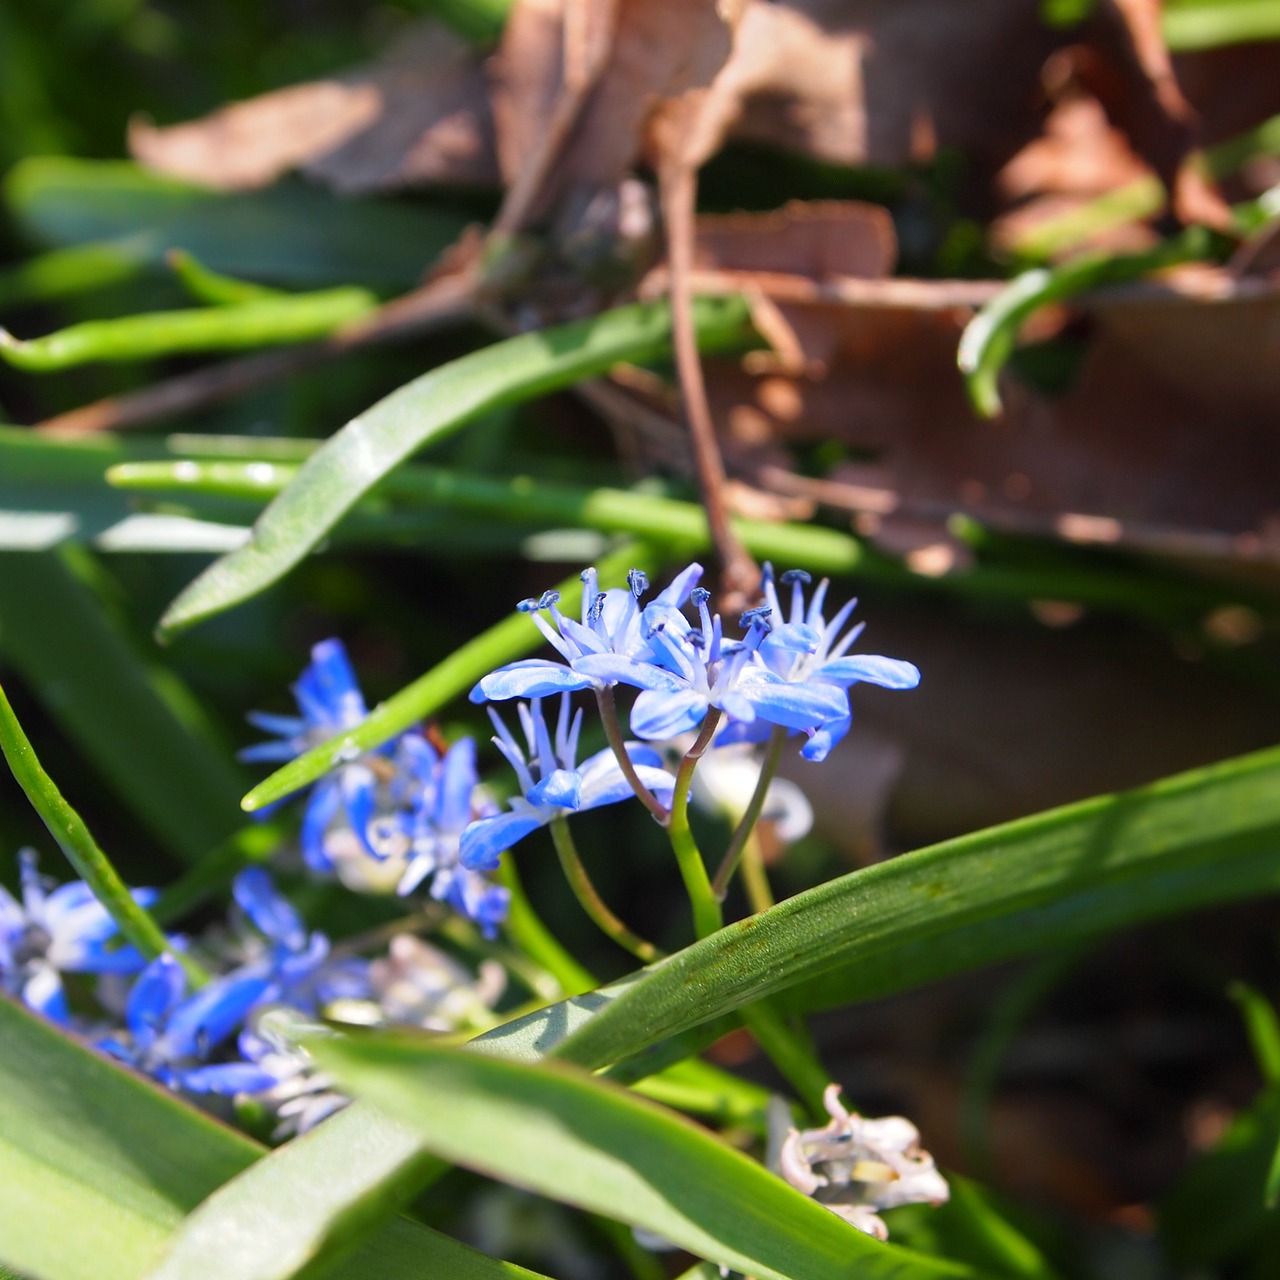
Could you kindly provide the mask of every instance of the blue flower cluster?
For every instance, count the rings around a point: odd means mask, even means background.
[[[474,741],[466,739],[440,750],[421,732],[410,730],[377,748],[337,762],[336,767],[309,790],[302,821],[301,844],[304,861],[315,872],[335,875],[351,888],[364,891],[395,891],[405,896],[429,881],[430,894],[476,922],[489,938],[506,916],[509,893],[459,861],[461,833],[472,821],[492,813],[494,807],[478,784]],[[311,661],[293,688],[300,715],[289,716],[252,713],[251,722],[276,737],[240,752],[243,760],[284,762],[361,723],[367,715],[366,705],[343,644],[333,638],[313,646]]]
[[[280,1120],[279,1134],[302,1131],[345,1103],[312,1068],[305,1052],[287,1047],[271,1029],[270,1018],[309,1022],[343,1008],[359,1008],[360,1021],[454,1030],[498,997],[503,982],[485,973],[478,985],[449,957],[407,934],[393,938],[386,960],[334,955],[328,938],[306,928],[296,910],[259,866],[243,870],[233,883],[234,913],[230,935],[211,935],[197,943],[183,937],[171,938],[171,950],[148,962],[134,948],[122,944],[113,921],[82,881],[52,887],[38,873],[33,852],[21,854],[21,900],[0,886],[0,988],[61,1025],[80,1032],[98,1048],[169,1087],[191,1095],[254,1096]],[[193,992],[178,956],[189,954],[216,971],[210,981]],[[73,1009],[62,976],[73,973],[97,977],[96,993],[79,992]],[[406,1001],[405,990],[432,993],[432,1001]],[[154,890],[137,890],[134,896],[145,905],[155,898]]]
[[[874,655],[849,654],[862,625],[845,629],[856,601],[843,605],[828,622],[824,613],[828,583],[823,579],[806,603],[807,572],[792,570],[776,581],[771,566],[765,565],[763,603],[740,617],[740,638],[725,637],[722,619],[708,610],[709,592],[697,585],[703,569],[694,562],[648,603],[642,603],[649,585],[643,572],[633,570],[625,587],[600,592],[594,569],[586,570],[580,621],[563,615],[556,592],[521,602],[561,660],[531,659],[510,663],[482,678],[470,695],[473,702],[519,699],[518,713],[528,746],[527,755],[495,715],[496,744],[515,769],[521,788],[508,813],[476,821],[461,837],[462,866],[483,870],[496,866],[500,852],[558,815],[620,800],[634,792],[612,752],[594,755],[579,768],[574,762],[581,712],[570,719],[568,695],[581,690],[603,691],[626,685],[638,691],[630,712],[630,729],[638,739],[659,743],[699,730],[714,715],[714,746],[766,740],[775,728],[806,737],[801,756],[821,762],[851,728],[849,689],[858,682],[905,690],[919,684],[919,670],[910,662]],[[625,748],[641,781],[665,804],[675,784],[651,749],[631,742]],[[561,695],[559,726],[553,743],[541,707],[542,698]],[[697,614],[693,620],[684,611],[690,603]]]

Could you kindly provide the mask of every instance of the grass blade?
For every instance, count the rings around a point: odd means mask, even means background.
[[[346,425],[302,465],[295,479],[261,515],[249,543],[217,561],[180,594],[160,621],[160,635],[169,636],[264,590],[296,565],[371,488],[418,449],[457,430],[484,412],[546,393],[603,372],[620,361],[642,361],[662,355],[670,346],[670,315],[666,304],[625,307],[584,321],[509,339],[448,363],[407,384]],[[712,348],[750,339],[748,307],[740,298],[701,299],[698,312],[700,337]]]

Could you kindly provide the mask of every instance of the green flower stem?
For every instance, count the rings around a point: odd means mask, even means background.
[[[252,282],[238,279],[212,271],[186,250],[174,248],[165,253],[165,261],[183,286],[197,301],[210,305],[223,306],[270,298],[284,298],[290,296],[287,292]]]
[[[703,858],[689,823],[688,812],[689,798],[694,771],[711,742],[721,717],[719,709],[710,708],[697,738],[682,760],[678,770],[668,825],[668,833],[692,907],[695,931],[700,939],[722,928],[723,923],[721,905],[712,888]]]
[[[823,1091],[831,1080],[831,1076],[822,1065],[807,1038],[792,1028],[769,1001],[759,1001],[742,1007],[741,1013],[744,1022],[762,1049],[785,1079],[791,1084],[814,1119],[820,1119],[826,1114],[821,1100]]]
[[[742,862],[743,884],[752,912],[758,914],[774,906],[775,899],[770,886],[764,861],[764,853],[758,830],[750,835],[745,843]]]
[[[512,858],[502,858],[497,878],[511,895],[505,930],[514,946],[553,977],[566,997],[592,990],[598,985],[594,977],[567,952],[538,916],[527,897]]]
[[[0,686],[0,748],[14,776],[45,825],[86,884],[115,921],[122,936],[132,944],[150,960],[169,950],[169,942],[159,925],[135,899],[78,814],[65,799],[41,765],[4,692]],[[192,986],[200,986],[209,979],[205,970],[189,956],[172,950]]]
[[[565,818],[557,817],[550,824],[552,836],[560,862],[571,888],[584,910],[596,925],[620,946],[632,953],[645,965],[663,957],[663,953],[651,943],[631,931],[607,906],[592,883],[578,853]]]
[[[743,853],[744,848],[759,819],[769,787],[776,773],[787,734],[785,726],[775,726],[771,732],[758,780],[748,805],[734,832],[712,883],[712,890],[719,901],[723,900]]]
[[[606,738],[624,776],[631,785],[637,796],[658,822],[665,825],[669,817],[669,812],[649,789],[640,778],[626,749],[618,718],[615,695],[612,685],[595,689],[597,701]]]

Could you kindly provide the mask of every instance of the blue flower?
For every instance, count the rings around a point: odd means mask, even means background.
[[[628,575],[628,588],[600,592],[595,568],[584,570],[581,623],[565,617],[558,609],[559,593],[549,591],[539,598],[522,601],[516,608],[528,614],[567,665],[544,659],[530,659],[513,662],[482,678],[469,695],[472,702],[540,697],[617,683],[617,678],[588,671],[577,661],[587,656],[610,655],[624,668],[649,657],[649,641],[639,601],[650,584],[642,571],[633,569]],[[645,608],[678,609],[686,602],[703,571],[700,565],[692,562]],[[541,615],[550,614],[550,623]]]
[[[225,1095],[269,1089],[277,1078],[252,1063],[236,1061],[209,1064],[208,1059],[239,1031],[252,1007],[261,1000],[271,981],[265,966],[249,966],[215,979],[192,995],[187,997],[184,970],[167,952],[148,964],[134,983],[124,1012],[129,1039],[105,1038],[97,1046],[171,1088]]]
[[[238,756],[245,761],[288,761],[334,736],[354,728],[367,717],[366,705],[342,641],[331,638],[312,647],[311,661],[292,689],[301,714],[295,717],[254,712],[248,718],[257,727],[276,735],[276,739],[246,748]],[[334,821],[353,832],[358,842],[373,856],[381,856],[370,840],[370,827],[377,815],[379,774],[394,746],[387,746],[346,761],[336,761],[337,769],[316,783],[311,790],[303,815],[301,842],[304,859],[313,870],[327,872],[335,869],[327,843]]]
[[[463,831],[475,819],[497,811],[478,791],[475,740],[463,737],[441,756],[425,738],[419,737],[411,744],[406,740],[406,766],[414,781],[404,822],[410,845],[409,861],[396,891],[405,896],[431,875],[431,895],[477,923],[486,937],[496,937],[497,927],[505,920],[510,900],[510,892],[460,862],[460,842]]]
[[[745,697],[754,697],[753,688],[808,690],[827,697],[839,689],[833,716],[772,721],[810,735],[801,753],[808,760],[821,761],[848,732],[852,723],[846,691],[856,683],[870,683],[893,689],[913,689],[920,681],[920,672],[911,662],[875,655],[850,655],[846,652],[860,636],[864,624],[859,624],[840,634],[857,603],[854,599],[845,604],[828,623],[822,614],[829,580],[821,580],[806,608],[803,589],[811,579],[805,571],[795,570],[782,574],[781,583],[791,588],[790,617],[785,616],[770,564],[765,565],[763,590],[768,610],[779,621],[760,642],[752,671],[739,683]],[[730,725],[721,736],[724,742],[759,740],[767,735],[759,724]]]
[[[268,873],[260,867],[249,867],[238,874],[233,883],[233,895],[237,905],[266,941],[266,947],[249,947],[248,967],[266,974],[268,981],[257,1002],[284,1004],[316,1017],[336,1000],[369,998],[368,961],[353,957],[334,962],[330,957],[330,941],[319,931],[308,933],[295,908],[275,887]]]
[[[118,940],[116,924],[85,882],[73,881],[48,890],[37,868],[37,855],[30,849],[20,852],[21,902],[0,885],[0,988],[19,998],[31,1008],[60,1023],[71,1022],[60,974],[66,972],[131,974],[139,971],[147,962],[132,945],[113,946]],[[133,890],[135,900],[146,907],[154,901],[157,893],[150,888]]]
[[[568,694],[562,696],[554,744],[543,714],[540,698],[517,706],[527,746],[528,756],[494,711],[489,712],[497,733],[494,743],[515,770],[522,793],[509,801],[509,812],[475,821],[461,834],[461,865],[473,870],[496,870],[501,852],[557,817],[622,801],[634,793],[611,750],[603,750],[577,766],[576,761],[582,711],[571,717]],[[631,744],[627,749],[644,784],[664,802],[669,802],[674,786],[674,777],[658,766],[657,753]]]
[[[608,655],[583,657],[576,665],[586,671],[610,676],[641,689],[631,712],[631,729],[641,738],[655,740],[670,738],[698,729],[711,707],[720,710],[733,721],[799,728],[825,723],[845,711],[845,699],[829,687],[789,684],[761,664],[757,653],[770,637],[769,607],[750,610],[740,620],[747,633],[743,640],[724,640],[720,615],[711,616],[708,609],[709,593],[699,587],[691,593],[700,615],[700,626],[694,628],[678,609],[659,606],[645,610],[651,660],[624,668]]]

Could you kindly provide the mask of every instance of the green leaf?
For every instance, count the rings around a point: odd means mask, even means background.
[[[152,262],[153,254],[146,236],[77,245],[40,254],[0,271],[0,309],[51,301],[85,292],[136,277]]]
[[[457,239],[468,219],[440,206],[338,198],[299,183],[282,183],[268,189],[249,193],[218,193],[159,176],[130,163],[42,157],[20,161],[4,180],[4,197],[14,218],[36,242],[65,246],[120,239],[134,245],[144,236],[152,260],[160,267],[168,249],[185,249],[213,271],[306,288],[355,283],[390,292],[414,286],[434,259]]]
[[[1164,779],[1148,786],[1074,804],[948,841],[847,875],[798,895],[757,916],[745,919],[618,983],[486,1033],[483,1042],[516,1037],[548,1051],[561,1039],[560,1028],[574,1028],[555,1052],[591,1069],[604,1066],[751,1001],[785,991],[789,1008],[818,1009],[867,1000],[983,966],[1054,949],[1122,926],[1280,889],[1280,750],[1273,749]]]
[[[1206,228],[1196,227],[1148,252],[1126,255],[1088,254],[1059,266],[1033,269],[1017,276],[1000,294],[983,306],[964,329],[956,358],[975,412],[990,419],[1002,410],[998,385],[999,374],[1012,353],[1021,324],[1039,307],[1075,296],[1090,289],[1135,280],[1162,268],[1209,255],[1213,240]]]
[[[32,372],[51,372],[91,362],[127,362],[180,353],[241,349],[300,342],[328,335],[345,324],[370,313],[377,304],[373,295],[362,288],[343,287],[308,294],[267,298],[196,309],[139,314],[116,319],[86,321],[38,338],[22,341],[0,327],[0,357],[16,367]]]
[[[113,625],[92,593],[58,553],[0,554],[0,653],[16,669],[50,715],[90,759],[122,799],[170,850],[192,863],[226,839],[238,827],[242,774],[203,732],[192,704],[175,705],[172,678],[167,696],[124,634]]]
[[[377,482],[424,445],[448,436],[481,414],[507,404],[529,399],[604,372],[618,362],[653,359],[670,349],[670,315],[666,304],[627,307],[576,323],[508,339],[441,366],[392,393],[344,427],[304,463],[295,479],[259,518],[250,542],[216,562],[180,594],[160,621],[160,632],[167,636],[258,594],[296,565]],[[700,337],[709,348],[742,343],[750,337],[748,306],[740,298],[700,299],[696,315]]]
[[[313,1051],[345,1084],[414,1127],[424,1145],[444,1158],[490,1176],[657,1233],[697,1255],[765,1280],[841,1280],[972,1275],[967,1268],[875,1242],[753,1161],[683,1117],[618,1088],[553,1063],[522,1064],[439,1046],[422,1037],[382,1035],[311,1041]]]
[[[1176,52],[1188,52],[1241,43],[1280,39],[1280,4],[1273,0],[1181,0],[1166,6],[1162,19],[1163,35],[1170,49]]]
[[[265,1154],[263,1148],[0,996],[0,1188],[0,1264],[42,1280],[138,1280],[160,1260],[186,1215]],[[345,1262],[328,1253],[325,1272],[347,1280],[420,1280],[426,1276],[455,1276],[462,1280],[519,1280],[534,1273],[486,1257],[406,1219],[396,1218]],[[252,1217],[222,1235],[216,1245],[238,1261],[239,1269],[222,1273],[195,1267],[186,1274],[205,1280],[258,1280]],[[297,1195],[324,1198],[324,1184],[297,1188]]]
[[[1272,1003],[1258,991],[1242,982],[1234,982],[1227,992],[1239,1006],[1245,1021],[1251,1046],[1260,1071],[1267,1086],[1280,1086],[1280,1020]]]

